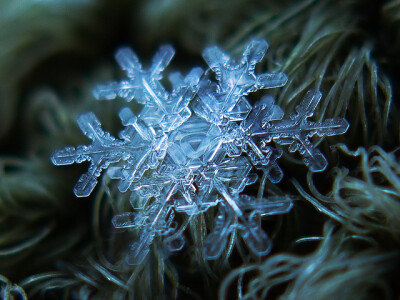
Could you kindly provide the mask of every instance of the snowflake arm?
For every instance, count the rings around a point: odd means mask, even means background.
[[[266,144],[273,140],[276,144],[289,145],[289,151],[292,152],[298,151],[303,157],[303,161],[308,168],[313,172],[320,172],[326,169],[327,163],[326,159],[318,149],[315,149],[309,139],[316,134],[320,137],[344,134],[347,130],[349,126],[348,122],[344,118],[328,119],[322,122],[313,122],[306,120],[313,115],[314,111],[320,100],[322,95],[319,91],[314,91],[310,90],[306,94],[301,104],[296,107],[296,113],[291,114],[289,119],[282,119],[283,113],[271,101],[264,103],[264,112],[259,114],[257,121],[258,123],[251,132],[251,136],[262,138],[262,143]]]
[[[206,258],[210,260],[216,259],[221,256],[222,253],[225,248],[228,241],[229,235],[232,230],[232,225],[234,222],[234,214],[230,213],[225,206],[221,206],[215,219],[215,225],[212,232],[208,235],[204,242],[203,248],[203,252]]]
[[[88,172],[82,175],[78,181],[74,189],[76,196],[83,197],[90,195],[97,183],[97,179],[100,175],[102,170],[108,168],[110,164],[114,164],[124,160],[125,162],[122,167],[117,167],[109,168],[109,173],[111,177],[121,179],[120,188],[123,191],[127,189],[132,181],[141,177],[147,169],[156,167],[159,159],[162,159],[165,154],[164,146],[166,143],[166,136],[157,137],[151,133],[155,131],[148,128],[140,128],[140,125],[133,126],[129,126],[119,134],[122,140],[112,137],[109,133],[102,130],[100,122],[92,112],[79,116],[78,124],[83,133],[92,140],[92,144],[88,146],[68,147],[55,153],[52,157],[53,164],[58,165],[66,165],[74,163],[80,163],[87,160],[91,162]],[[123,109],[120,114],[122,121],[128,122],[124,119],[128,113],[129,109]]]
[[[266,216],[278,214],[283,214],[289,212],[292,207],[292,200],[288,197],[272,197],[267,199],[263,198],[259,200],[254,197],[244,195],[240,196],[236,196],[236,199],[222,191],[225,197],[231,197],[237,204],[241,212],[239,216],[232,208],[225,204],[220,205],[218,214],[215,218],[215,225],[213,231],[207,237],[204,243],[203,251],[208,260],[215,259],[220,256],[228,241],[229,236],[234,230],[238,230],[239,234],[253,253],[259,256],[264,255],[270,251],[271,243],[266,233],[260,227],[257,221],[257,216]]]
[[[179,251],[184,245],[185,241],[182,234],[177,234],[173,235],[176,229],[173,225],[174,213],[173,204],[169,203],[170,199],[175,192],[176,185],[171,185],[166,195],[156,197],[155,201],[149,205],[143,210],[137,213],[131,212],[124,213],[114,216],[112,222],[115,228],[140,228],[139,238],[130,245],[126,258],[127,263],[131,265],[137,265],[141,264],[148,254],[150,250],[149,248],[153,240],[157,236],[168,236],[164,244],[169,251]]]
[[[246,153],[254,167],[263,171],[272,183],[277,183],[283,178],[283,172],[276,162],[282,155],[282,150],[277,149],[268,146],[264,143],[259,143],[252,137],[251,132],[243,123],[251,123],[247,120],[254,114],[251,112],[248,118],[244,120],[240,126],[232,122],[227,126],[223,127],[222,132],[225,150],[230,157],[239,157],[243,152]]]
[[[148,126],[157,127],[161,127],[165,132],[169,132],[181,125],[184,121],[190,117],[191,111],[188,107],[189,103],[194,97],[198,89],[198,84],[203,73],[202,68],[193,68],[185,78],[179,73],[173,73],[169,77],[173,87],[172,93],[168,93],[164,88],[160,82],[162,78],[162,73],[171,60],[174,55],[174,50],[170,45],[166,45],[159,48],[153,59],[152,65],[147,71],[143,70],[138,58],[134,52],[128,48],[124,48],[119,51],[116,56],[117,61],[123,70],[125,70],[129,79],[124,80],[119,83],[114,82],[107,85],[99,85],[94,89],[93,94],[97,100],[104,99],[112,100],[118,96],[124,98],[128,101],[134,99],[145,106],[139,116]]]
[[[51,157],[53,164],[58,165],[65,165],[75,163],[80,163],[86,160],[92,161],[91,162],[88,172],[82,175],[78,181],[74,189],[76,196],[81,197],[88,196],[92,191],[97,183],[97,178],[103,169],[108,167],[112,163],[120,161],[124,155],[123,152],[113,150],[116,148],[120,148],[123,146],[123,142],[114,138],[108,133],[103,131],[100,126],[100,122],[92,112],[79,116],[78,123],[80,128],[84,134],[90,138],[93,142],[90,146],[67,147],[63,150],[58,151]]]
[[[228,215],[224,216],[218,215],[216,221],[216,232],[212,233],[211,236],[205,244],[205,255],[210,259],[218,257],[226,244],[228,235],[235,227],[228,220],[239,219],[241,226],[241,235],[253,252],[259,255],[265,254],[270,249],[270,243],[268,238],[264,232],[257,226],[251,218],[247,218],[241,206],[241,200],[239,194],[243,190],[246,185],[252,184],[256,181],[257,177],[250,173],[252,166],[245,157],[238,157],[234,159],[226,159],[218,164],[213,164],[202,172],[200,179],[196,183],[200,190],[205,191],[200,197],[207,198],[214,194],[218,194],[223,200],[220,205],[220,209],[224,209],[228,210]]]
[[[269,239],[265,233],[260,227],[255,224],[254,220],[246,218],[245,214],[240,207],[240,198],[237,194],[236,197],[232,197],[228,192],[225,186],[220,183],[222,182],[216,181],[216,188],[220,194],[224,199],[226,204],[231,208],[236,216],[241,222],[242,229],[241,233],[242,237],[249,246],[252,252],[258,255],[262,255],[266,254],[269,250],[271,245]]]
[[[203,53],[203,57],[211,69],[216,73],[217,84],[205,79],[202,83],[198,94],[199,96],[194,104],[193,109],[198,115],[215,124],[224,125],[232,121],[240,121],[244,119],[251,109],[251,106],[244,97],[250,93],[258,90],[283,86],[287,80],[285,73],[268,73],[257,75],[254,73],[255,65],[263,58],[268,46],[265,40],[252,40],[247,46],[240,61],[235,61],[215,46],[207,48]]]
[[[255,39],[255,40],[250,41],[243,53],[241,60],[236,62],[223,52],[216,46],[210,47],[204,50],[203,57],[209,66],[216,74],[216,78],[222,91],[226,96],[224,100],[227,102],[231,102],[231,97],[244,96],[259,89],[265,89],[283,86],[287,80],[285,73],[268,73],[257,75],[254,73],[255,65],[262,60],[268,47],[267,41]]]
[[[120,83],[115,82],[104,85],[98,85],[93,91],[93,96],[98,100],[104,99],[107,100],[112,100],[118,96],[126,99],[128,102],[135,98],[136,101],[143,104],[161,99],[167,97],[166,92],[159,82],[162,78],[161,74],[174,55],[174,51],[172,47],[167,45],[161,47],[154,57],[152,65],[148,71],[142,70],[142,67],[136,54],[129,48],[123,48],[118,51],[116,55],[116,59],[121,68],[126,72],[129,79],[121,81]]]

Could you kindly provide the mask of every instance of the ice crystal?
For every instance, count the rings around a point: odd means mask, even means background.
[[[124,48],[118,51],[116,55],[116,59],[122,69],[126,71],[129,79],[118,83],[114,82],[107,85],[100,85],[94,89],[93,94],[96,99],[104,99],[111,100],[118,96],[124,98],[129,102],[133,99],[145,106],[138,117],[142,120],[149,126],[159,126],[166,132],[170,131],[181,125],[184,121],[190,117],[191,111],[188,107],[189,102],[193,99],[198,89],[198,83],[203,72],[201,68],[195,68],[184,78],[179,72],[173,73],[168,77],[173,86],[173,90],[170,94],[165,90],[160,81],[162,78],[162,72],[169,63],[174,55],[174,51],[171,46],[167,45],[161,47],[154,57],[152,65],[148,71],[144,71],[136,55],[128,48]]]
[[[236,231],[255,255],[264,255],[270,250],[271,242],[258,221],[262,216],[286,213],[292,208],[292,202],[289,196],[265,198],[257,198],[243,194],[245,187],[257,183],[257,170],[261,170],[273,184],[282,180],[283,172],[277,163],[283,152],[274,145],[289,145],[289,152],[298,151],[303,157],[304,164],[313,172],[323,171],[328,163],[321,152],[313,146],[310,138],[315,135],[321,137],[342,134],[347,131],[348,123],[343,119],[329,119],[322,122],[313,122],[309,120],[322,97],[319,91],[308,91],[296,111],[285,118],[284,113],[271,96],[265,95],[253,107],[245,96],[258,90],[283,86],[288,79],[284,73],[271,73],[255,74],[255,66],[263,57],[268,47],[265,40],[252,40],[247,46],[240,60],[234,60],[215,46],[204,49],[203,57],[215,75],[215,80],[204,74],[201,68],[193,68],[185,78],[179,73],[172,73],[169,77],[173,89],[170,93],[161,85],[162,73],[174,55],[174,51],[171,46],[162,46],[154,57],[151,67],[144,71],[138,58],[129,48],[122,48],[115,57],[122,69],[126,71],[128,79],[96,87],[93,93],[96,99],[110,100],[119,97],[142,104],[143,108],[137,116],[126,106],[120,111],[119,116],[124,127],[117,139],[101,129],[100,123],[93,113],[84,114],[77,120],[81,130],[93,143],[88,146],[68,147],[55,153],[52,157],[53,164],[62,165],[91,161],[89,169],[78,181],[74,190],[77,196],[88,196],[97,184],[97,178],[103,169],[107,169],[107,174],[110,178],[119,180],[118,188],[122,192],[130,192],[133,211],[117,214],[112,221],[115,228],[126,229],[138,229],[138,238],[130,245],[126,259],[129,264],[140,264],[146,257],[155,238],[161,241],[166,253],[179,250],[184,246],[185,238],[174,219],[175,213],[185,213],[189,219],[197,214],[204,213],[211,207],[218,207],[214,228],[205,240],[203,252],[206,258],[215,259],[221,255],[231,234]]]
[[[123,171],[118,168],[118,172],[125,172],[121,179],[120,188],[122,192],[127,189],[124,187],[130,184],[126,181],[132,181],[140,178],[147,169],[157,167],[159,160],[165,156],[166,148],[167,136],[161,132],[157,134],[155,130],[140,123],[128,108],[121,109],[120,116],[122,123],[127,127],[120,134],[121,139],[117,139],[111,136],[108,132],[104,132],[101,127],[99,121],[93,113],[89,113],[79,116],[78,123],[83,133],[94,142],[89,146],[68,147],[63,150],[56,152],[52,157],[52,162],[56,165],[65,165],[75,163],[79,163],[88,160],[91,162],[88,172],[82,175],[78,181],[74,189],[76,196],[87,196],[90,194],[97,183],[97,178],[103,169],[108,167],[111,163],[116,163],[123,160],[126,167]],[[115,169],[113,173],[118,173]]]
[[[240,61],[234,61],[230,57],[215,46],[205,49],[203,53],[203,57],[211,69],[216,75],[217,83],[207,80],[201,82],[197,98],[194,102],[193,109],[195,113],[212,123],[225,126],[228,122],[244,120],[251,109],[251,106],[244,96],[261,89],[273,88],[283,86],[287,80],[285,73],[268,73],[257,75],[254,73],[255,65],[263,58],[268,46],[266,40],[252,40],[247,46]]]

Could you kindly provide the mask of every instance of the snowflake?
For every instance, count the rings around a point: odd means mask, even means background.
[[[162,46],[154,57],[151,67],[146,71],[142,67],[136,55],[129,49],[125,48],[118,51],[116,58],[122,69],[126,71],[128,79],[96,87],[93,92],[96,99],[110,100],[119,97],[142,104],[143,108],[137,116],[126,106],[118,113],[124,128],[116,139],[101,128],[100,123],[93,113],[84,114],[77,120],[82,132],[93,142],[90,146],[67,147],[51,156],[55,166],[90,161],[89,171],[81,176],[74,189],[76,196],[87,196],[92,192],[103,169],[107,169],[107,176],[120,181],[118,187],[121,192],[130,192],[134,211],[117,214],[112,221],[114,227],[139,230],[138,239],[131,244],[126,259],[127,263],[135,265],[143,262],[155,237],[159,236],[166,253],[182,249],[185,243],[183,234],[174,218],[176,213],[184,213],[190,218],[206,211],[211,207],[218,207],[214,229],[205,239],[203,253],[207,259],[217,259],[225,248],[231,234],[236,231],[253,253],[260,256],[269,252],[271,245],[269,238],[259,225],[260,216],[286,213],[292,208],[292,202],[289,196],[264,198],[260,199],[243,194],[245,187],[259,181],[255,170],[261,170],[273,184],[282,180],[283,172],[277,163],[283,152],[274,145],[289,145],[289,152],[298,151],[303,157],[304,164],[313,172],[323,171],[327,165],[326,157],[311,143],[310,138],[315,135],[320,137],[344,134],[349,126],[345,119],[329,119],[322,122],[313,122],[309,120],[321,98],[320,91],[308,91],[295,113],[284,119],[284,113],[271,96],[263,96],[253,107],[245,97],[260,89],[282,87],[288,79],[284,73],[255,74],[255,66],[263,58],[268,46],[265,40],[252,40],[247,46],[240,60],[234,60],[215,46],[204,49],[203,57],[215,75],[215,81],[203,74],[202,68],[194,68],[185,77],[178,73],[171,73],[169,79],[172,85],[172,91],[168,93],[161,83],[162,73],[173,57],[174,51],[171,46]]]

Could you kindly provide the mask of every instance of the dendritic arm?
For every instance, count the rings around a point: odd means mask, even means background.
[[[251,41],[250,41],[243,53],[241,60],[237,62],[232,59],[216,46],[206,48],[203,53],[203,57],[209,66],[216,74],[216,78],[222,91],[227,94],[225,101],[228,102],[230,96],[244,96],[259,89],[271,88],[283,86],[287,80],[287,76],[283,73],[267,73],[258,75],[254,74],[255,65],[262,60],[268,47],[267,41],[256,39]]]
[[[271,147],[262,142],[260,143],[251,136],[251,132],[242,126],[240,126],[235,123],[231,123],[227,126],[223,127],[222,134],[224,143],[224,147],[229,157],[237,157],[244,153],[246,153],[254,167],[263,171],[272,183],[277,183],[283,178],[283,172],[276,162],[282,155],[282,150]],[[247,119],[242,122],[243,124]]]
[[[125,153],[119,150],[114,150],[123,148],[123,142],[114,138],[107,132],[105,132],[101,129],[100,122],[92,112],[79,116],[78,123],[80,128],[84,134],[90,138],[93,142],[90,146],[67,147],[63,150],[58,151],[51,157],[53,164],[58,165],[66,165],[74,163],[80,163],[88,159],[91,163],[88,171],[80,177],[74,189],[76,196],[81,197],[88,196],[94,188],[97,183],[97,178],[103,169],[108,167],[111,163],[115,163],[119,161],[124,157]],[[137,145],[139,148],[141,145]]]
[[[198,90],[198,84],[203,73],[202,68],[193,68],[185,78],[178,73],[173,73],[170,78],[173,88],[172,92],[168,93],[164,88],[160,82],[162,78],[162,73],[169,63],[174,55],[174,50],[170,45],[166,45],[159,48],[153,59],[152,65],[147,71],[143,70],[135,53],[128,48],[121,49],[116,55],[116,59],[123,70],[125,70],[129,79],[124,80],[119,83],[114,82],[106,85],[99,85],[94,89],[93,94],[96,99],[113,99],[118,96],[124,98],[128,101],[134,100],[145,105],[138,117],[142,120],[149,126],[154,127],[160,127],[166,132],[171,131],[179,126],[190,117],[191,111],[188,107],[189,103],[194,97]]]
[[[207,48],[203,53],[203,57],[211,69],[216,73],[217,84],[205,79],[201,84],[197,99],[193,107],[196,114],[215,124],[224,125],[232,121],[240,121],[244,119],[251,109],[251,106],[244,97],[250,93],[258,90],[283,86],[287,80],[285,73],[268,73],[257,75],[254,73],[255,65],[263,58],[268,46],[265,40],[252,40],[247,46],[240,61],[236,62],[215,46]]]
[[[271,101],[264,103],[264,112],[257,117],[258,125],[250,132],[251,136],[260,138],[265,145],[273,140],[276,144],[289,145],[289,151],[293,152],[297,151],[303,155],[303,160],[306,166],[313,172],[319,172],[325,170],[327,163],[326,159],[320,151],[313,146],[309,139],[316,134],[320,137],[344,134],[347,130],[349,126],[348,122],[344,118],[328,119],[322,122],[313,122],[306,120],[313,115],[314,111],[320,100],[322,95],[319,91],[313,91],[311,90],[307,92],[305,97],[301,104],[296,107],[296,113],[291,114],[289,119],[282,119],[283,115]],[[274,116],[273,120],[269,116]]]
[[[135,98],[137,102],[144,104],[154,101],[158,101],[163,98],[167,97],[166,92],[159,82],[162,78],[161,73],[168,64],[174,55],[174,51],[172,47],[168,45],[166,46],[161,46],[160,48],[154,57],[152,65],[149,71],[142,70],[142,67],[136,54],[129,48],[123,48],[118,51],[116,55],[116,59],[121,68],[126,72],[129,79],[121,81],[120,83],[115,82],[104,85],[98,85],[93,91],[94,97],[99,100],[103,99],[108,100],[114,99],[118,96],[130,101]]]
[[[213,230],[207,237],[205,241],[203,251],[207,259],[215,259],[219,257],[226,246],[230,233],[237,230],[250,249],[253,253],[260,256],[270,252],[271,243],[266,233],[259,227],[257,216],[265,216],[279,214],[283,214],[289,212],[292,207],[292,200],[288,197],[275,197],[258,199],[246,195],[233,197],[222,191],[225,197],[232,197],[231,201],[235,201],[241,213],[239,214],[225,203],[220,203],[219,211],[215,219],[215,226]]]
[[[172,203],[168,203],[175,191],[175,186],[173,185],[166,194],[156,198],[154,202],[148,206],[143,210],[136,213],[132,212],[115,215],[112,221],[115,228],[139,228],[140,230],[138,239],[130,245],[126,259],[127,263],[131,265],[137,265],[143,262],[150,250],[149,248],[153,240],[157,236],[166,236],[168,237],[165,245],[169,251],[176,251],[181,249],[185,242],[182,234],[178,234],[171,237],[174,233],[176,228],[173,226],[174,212]]]
[[[103,131],[101,127],[100,122],[92,112],[79,116],[78,124],[84,134],[92,140],[92,144],[88,146],[68,147],[55,153],[52,157],[52,162],[56,165],[67,165],[75,162],[80,163],[87,160],[91,162],[88,172],[82,175],[78,181],[74,189],[75,194],[79,197],[84,197],[89,195],[97,184],[97,177],[99,177],[103,169],[108,168],[110,164],[116,164],[120,162],[121,166],[110,167],[108,170],[109,175],[113,178],[121,179],[120,188],[123,191],[127,189],[132,181],[141,177],[146,170],[157,166],[159,160],[165,155],[166,139],[165,135],[157,137],[153,134],[151,129],[141,127],[135,122],[136,126],[130,124],[121,132],[120,136],[123,140],[116,139],[107,132]],[[121,111],[120,116],[123,122],[128,125],[127,120],[125,120],[127,109]],[[131,120],[135,120],[132,116]]]

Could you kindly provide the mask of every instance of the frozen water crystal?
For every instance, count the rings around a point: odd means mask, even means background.
[[[189,102],[193,99],[198,89],[198,83],[203,72],[201,68],[193,68],[185,78],[178,72],[172,73],[169,77],[173,87],[173,91],[169,93],[165,90],[160,81],[162,78],[162,73],[171,60],[174,55],[174,51],[171,46],[167,45],[161,47],[154,57],[152,65],[148,71],[143,70],[138,58],[129,48],[123,48],[118,51],[115,58],[123,70],[125,70],[129,79],[104,85],[99,85],[94,89],[93,94],[96,99],[104,99],[111,100],[118,96],[124,98],[129,102],[134,99],[145,106],[138,117],[142,120],[149,126],[159,126],[166,132],[173,130],[190,117],[191,111],[188,107]]]
[[[320,137],[344,134],[347,130],[349,125],[345,119],[328,119],[322,122],[312,122],[306,119],[314,115],[314,111],[322,96],[321,92],[309,90],[306,94],[302,102],[296,108],[296,113],[292,113],[288,119],[282,119],[283,115],[283,111],[270,100],[266,102],[262,103],[262,108],[259,114],[248,121],[257,123],[255,127],[247,129],[248,134],[254,137],[261,138],[261,144],[269,144],[272,140],[276,143],[282,145],[289,145],[289,151],[292,152],[298,151],[303,157],[304,164],[313,172],[319,172],[325,170],[327,166],[327,162],[324,156],[319,150],[314,148],[309,138],[315,135]]]
[[[97,178],[103,169],[107,169],[107,176],[119,180],[118,188],[122,192],[131,192],[132,211],[117,214],[112,221],[114,227],[121,230],[136,229],[139,237],[129,246],[126,263],[136,265],[142,263],[150,251],[149,247],[156,238],[161,241],[166,253],[180,250],[186,241],[175,219],[175,213],[184,213],[190,218],[195,215],[205,213],[212,207],[218,207],[215,224],[205,241],[203,251],[206,258],[215,259],[222,254],[232,233],[237,232],[254,255],[265,255],[270,249],[272,244],[260,225],[260,217],[288,212],[293,205],[289,196],[264,198],[260,199],[243,194],[245,187],[258,183],[257,170],[261,170],[271,183],[277,183],[283,178],[283,172],[277,163],[283,152],[274,145],[289,145],[289,152],[298,151],[303,157],[304,164],[313,172],[323,171],[328,163],[321,152],[312,145],[310,138],[315,135],[321,137],[342,134],[349,128],[345,119],[329,119],[322,122],[313,122],[309,120],[322,97],[319,91],[308,91],[296,111],[285,118],[284,113],[271,96],[264,95],[253,107],[246,98],[248,94],[258,90],[283,86],[288,79],[284,73],[255,73],[255,66],[263,57],[267,49],[267,41],[256,39],[249,42],[239,60],[235,60],[215,46],[204,49],[203,57],[214,74],[216,80],[204,75],[201,68],[193,68],[185,77],[177,72],[169,74],[172,89],[170,93],[161,85],[162,74],[174,55],[174,51],[171,46],[162,46],[154,57],[151,67],[147,70],[143,69],[136,55],[128,48],[120,49],[115,57],[129,79],[98,86],[93,91],[95,98],[109,100],[120,97],[129,102],[133,100],[144,106],[137,116],[126,106],[120,111],[119,116],[124,127],[117,138],[102,130],[99,120],[91,113],[84,114],[77,120],[81,130],[93,143],[88,146],[68,147],[53,154],[52,161],[56,166],[90,161],[89,169],[78,181],[74,189],[76,196],[88,196],[97,184]]]
[[[254,73],[255,66],[263,57],[268,47],[266,40],[252,40],[247,46],[240,60],[238,61],[233,60],[216,46],[210,47],[204,50],[203,57],[211,69],[216,75],[217,83],[210,80],[203,80],[200,85],[197,98],[194,102],[193,107],[194,112],[208,121],[215,124],[224,125],[230,122],[243,120],[251,110],[251,106],[244,96],[261,89],[280,87],[286,83],[288,77],[283,73],[266,73],[258,75]]]
[[[278,197],[259,200],[253,197],[241,195],[237,201],[241,210],[243,213],[235,220],[235,214],[232,213],[227,205],[220,205],[218,214],[215,219],[215,225],[214,229],[207,237],[205,241],[204,254],[209,259],[214,259],[220,256],[228,241],[228,236],[232,231],[237,230],[249,247],[249,249],[257,255],[262,255],[268,252],[271,246],[268,237],[257,222],[257,216],[262,216],[287,213],[292,208],[292,200],[288,197]],[[244,213],[249,214],[246,218]]]
[[[108,168],[110,164],[117,163],[121,161],[125,161],[124,167],[112,169],[114,178],[121,178],[120,188],[122,191],[126,190],[125,186],[130,184],[129,182],[140,178],[147,169],[154,168],[158,165],[159,160],[165,156],[165,151],[167,136],[163,134],[157,135],[151,127],[146,127],[138,123],[137,120],[133,121],[125,122],[126,113],[132,113],[126,108],[120,111],[120,116],[126,128],[120,134],[121,139],[117,139],[111,136],[108,132],[104,132],[101,127],[99,121],[93,113],[88,113],[80,116],[78,120],[79,126],[84,134],[92,140],[92,144],[88,146],[68,147],[63,150],[56,152],[52,157],[52,162],[56,165],[65,165],[75,163],[80,163],[86,160],[92,161],[91,162],[88,172],[82,175],[78,181],[74,189],[75,194],[79,197],[88,196],[92,191],[97,183],[97,178],[103,169]],[[123,174],[119,176],[115,174]]]

